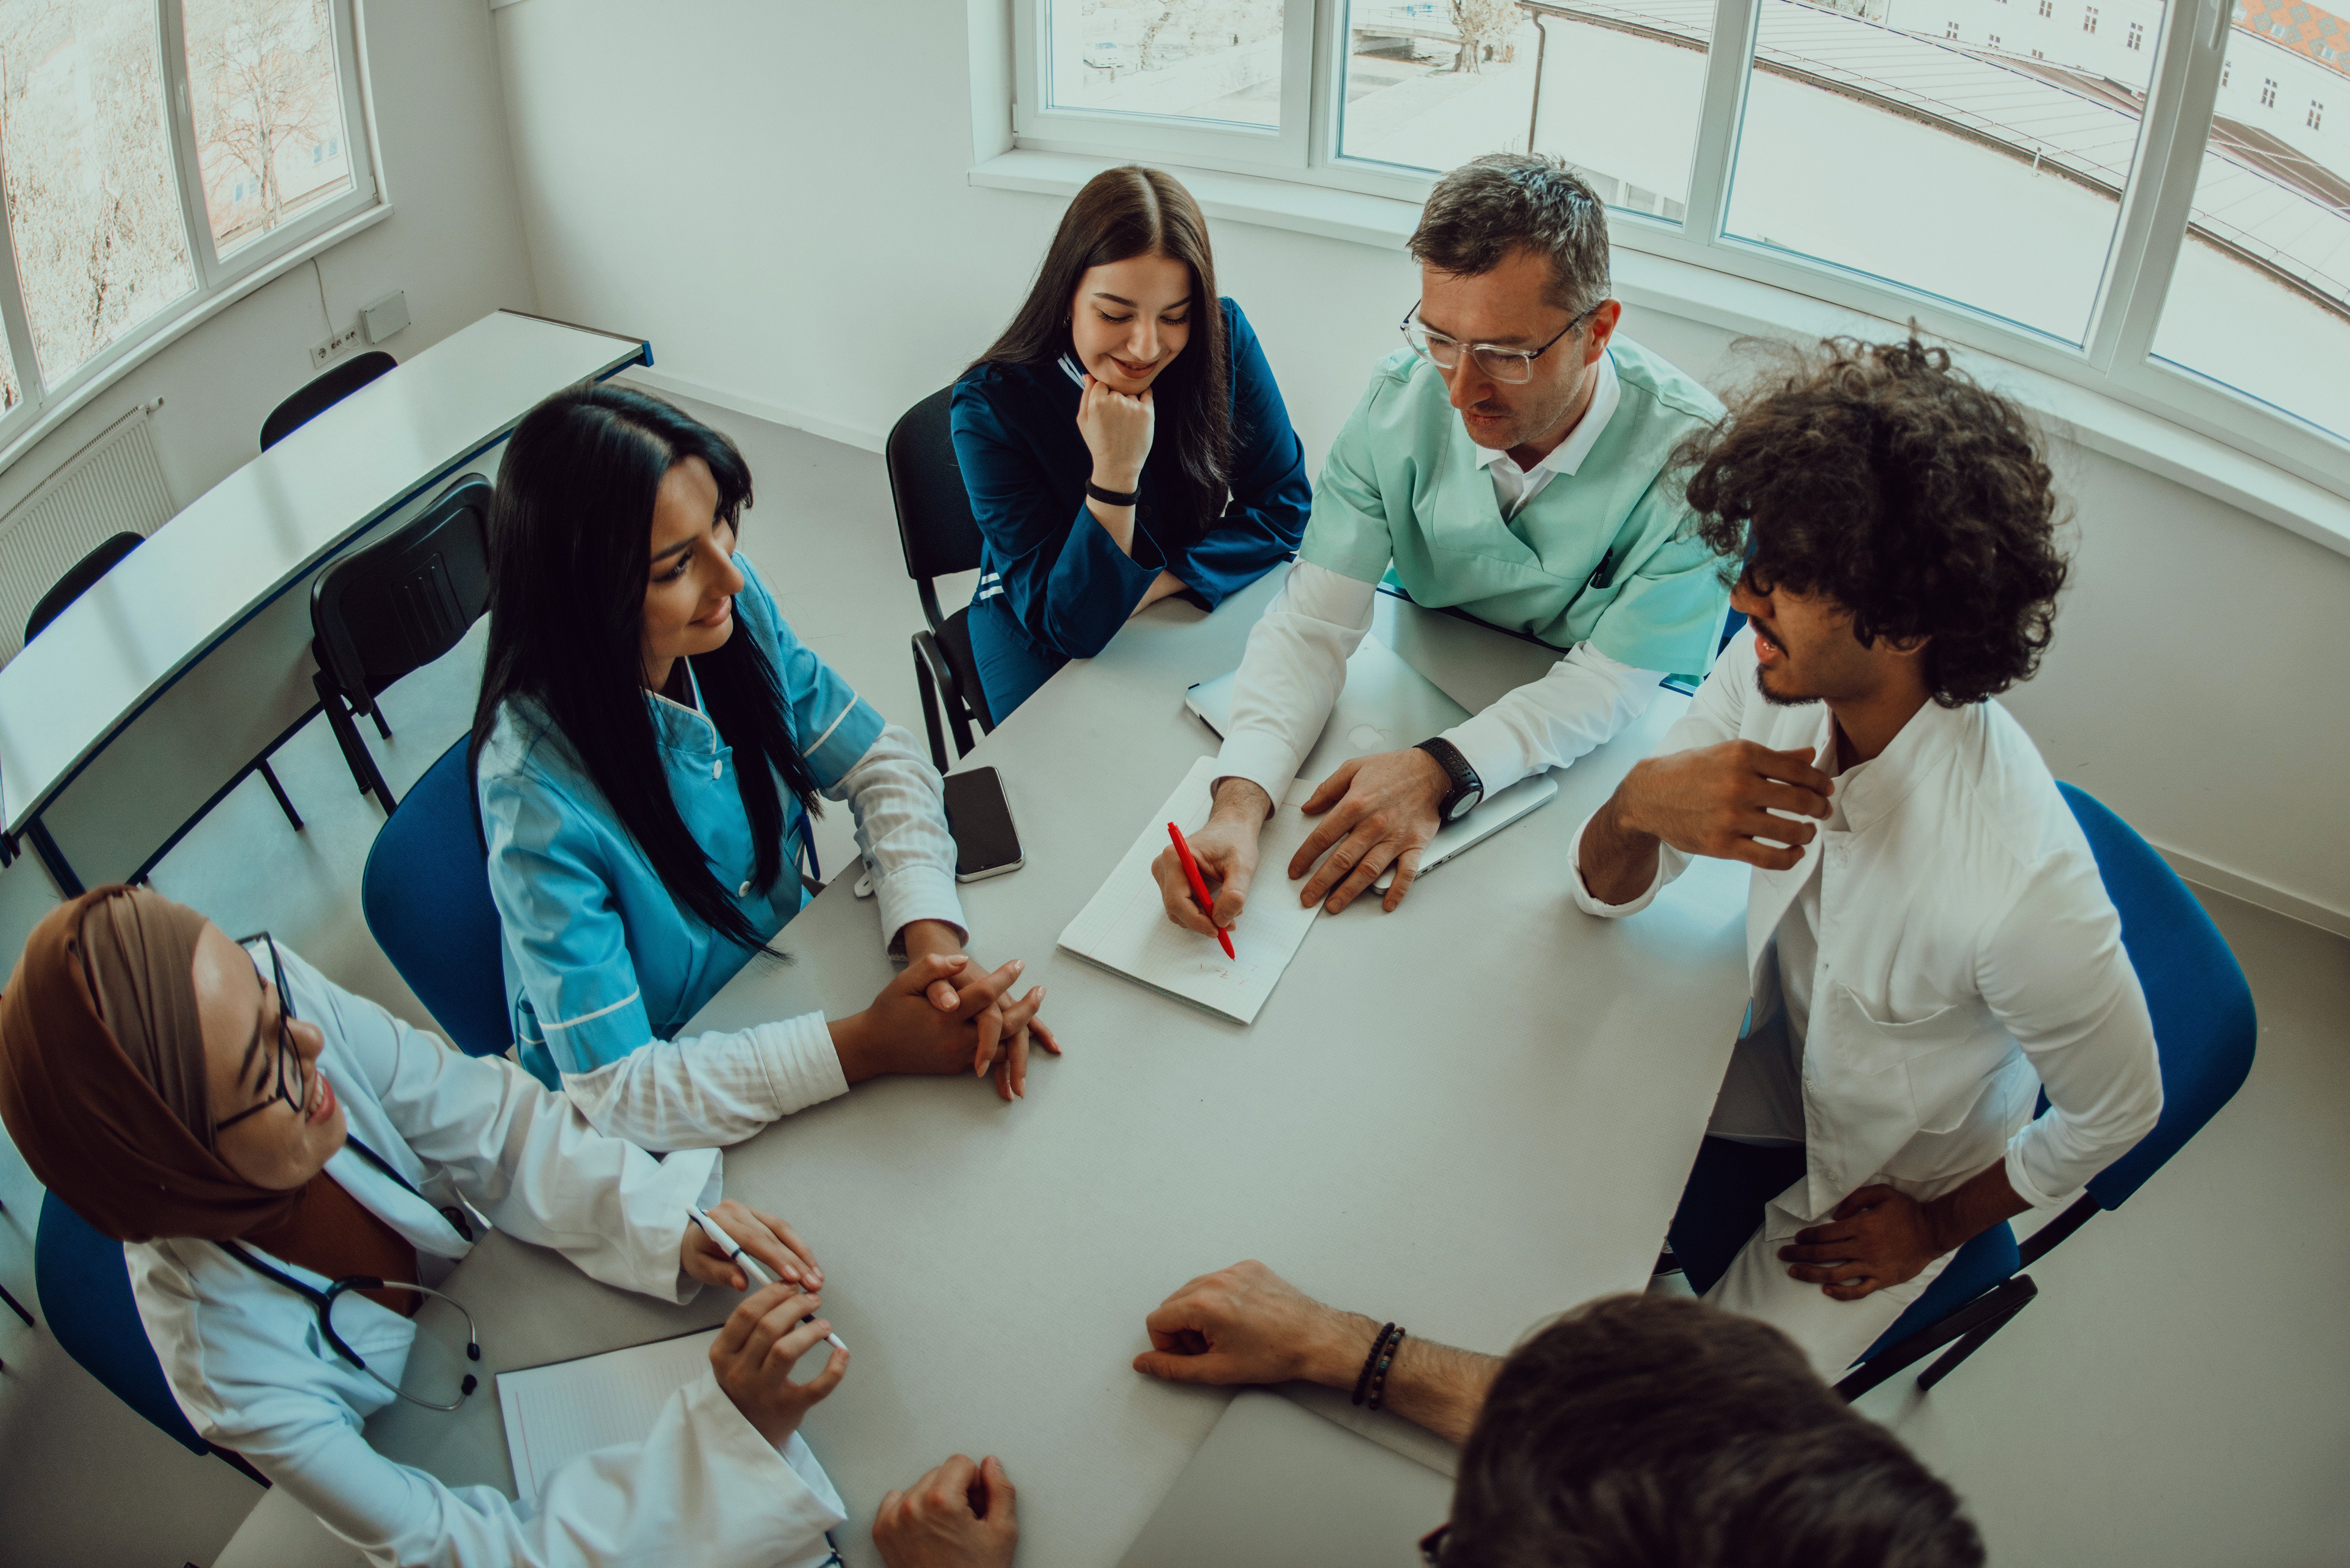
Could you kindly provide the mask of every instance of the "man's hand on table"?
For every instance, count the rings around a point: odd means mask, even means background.
[[[1388,913],[1399,908],[1418,874],[1421,854],[1440,826],[1439,809],[1451,784],[1442,764],[1427,752],[1414,748],[1357,757],[1343,763],[1317,787],[1301,808],[1305,815],[1325,817],[1291,859],[1287,870],[1292,881],[1315,872],[1301,895],[1301,904],[1324,903],[1330,914],[1341,911],[1393,864],[1397,874],[1382,903]]]
[[[884,1074],[941,1075],[971,1071],[983,1076],[994,1065],[1000,1096],[1010,1101],[1024,1093],[1029,1036],[1056,1054],[1061,1047],[1035,1017],[1045,995],[1040,986],[1012,1001],[1009,994],[1024,966],[1016,960],[986,973],[966,955],[933,953],[914,957],[863,1012],[827,1024],[846,1078],[852,1085]]]
[[[790,1225],[778,1217],[760,1211],[730,1198],[712,1207],[707,1213],[746,1252],[788,1285],[813,1291],[822,1288],[824,1275],[808,1248]],[[740,1291],[749,1290],[750,1280],[691,1220],[687,1220],[681,1246],[681,1270],[695,1280]]]
[[[1297,1290],[1261,1262],[1251,1261],[1188,1282],[1145,1319],[1153,1349],[1134,1358],[1135,1370],[1170,1381],[1209,1384],[1263,1384],[1301,1379],[1351,1388],[1380,1326],[1359,1314],[1335,1310]]]
[[[808,1409],[829,1395],[841,1381],[849,1361],[848,1352],[835,1347],[821,1371],[808,1382],[795,1382],[789,1376],[799,1358],[824,1340],[831,1326],[822,1317],[804,1324],[800,1320],[820,1307],[819,1298],[791,1284],[764,1286],[738,1305],[725,1322],[708,1353],[716,1381],[751,1426],[772,1445],[780,1447],[795,1430]]]
[[[978,1463],[959,1453],[924,1475],[910,1488],[886,1492],[876,1512],[872,1536],[888,1568],[1010,1568],[1018,1537],[1015,1491],[1000,1461],[992,1456]]]

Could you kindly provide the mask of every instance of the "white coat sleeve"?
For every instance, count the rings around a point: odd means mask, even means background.
[[[1739,736],[1749,701],[1752,699],[1755,661],[1751,631],[1742,629],[1718,659],[1693,698],[1689,711],[1668,731],[1656,753],[1663,755],[1719,743]],[[1608,904],[1591,895],[1583,877],[1583,841],[1591,821],[1587,816],[1576,830],[1571,847],[1572,891],[1577,905],[1586,913],[1604,918],[1619,918],[1643,910],[1663,888],[1685,871],[1691,856],[1667,844],[1660,845],[1657,874],[1647,888],[1633,898],[1617,904]]]
[[[1345,666],[1372,623],[1376,583],[1359,581],[1302,560],[1295,565],[1250,634],[1232,691],[1230,725],[1219,754],[1219,777],[1247,778],[1277,803],[1317,738],[1345,680]]]
[[[953,926],[967,938],[969,929],[955,889],[956,846],[945,818],[942,783],[935,768],[907,730],[890,723],[825,795],[850,805],[859,850],[871,876],[882,929],[892,950],[902,951],[905,925],[919,919],[936,919]]]
[[[848,1086],[823,1013],[814,1012],[729,1033],[717,1032],[649,1042],[591,1072],[562,1074],[565,1093],[598,1130],[643,1147],[673,1150],[711,1147],[741,1142],[781,1116],[848,1091]]]
[[[210,1439],[238,1452],[375,1563],[410,1568],[615,1568],[656,1563],[682,1568],[765,1568],[821,1563],[828,1552],[824,1535],[846,1518],[837,1492],[796,1435],[780,1452],[755,1431],[705,1370],[669,1399],[644,1441],[610,1447],[573,1459],[548,1476],[535,1511],[487,1486],[449,1487],[428,1473],[378,1454],[340,1403],[307,1390],[251,1387],[225,1423],[208,1423]]]
[[[1479,776],[1488,794],[1495,793],[1533,774],[1565,765],[1610,740],[1647,711],[1665,673],[1621,664],[1586,642],[1576,645],[1539,680],[1508,691],[1482,711],[1445,732]]]
[[[1977,960],[1977,980],[1986,1003],[2014,1037],[2042,1080],[2051,1108],[2013,1135],[2005,1154],[2005,1171],[2016,1194],[2039,1210],[2057,1207],[2153,1129],[2164,1100],[2156,1043],[2142,988],[2121,940],[2120,922],[2088,850],[2085,847],[2044,857]]]

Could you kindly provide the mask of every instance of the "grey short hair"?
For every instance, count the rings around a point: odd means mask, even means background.
[[[1432,191],[1407,248],[1416,260],[1458,276],[1481,276],[1501,264],[1513,248],[1523,245],[1549,257],[1552,272],[1551,302],[1579,317],[1609,296],[1611,285],[1605,206],[1589,186],[1558,159],[1529,153],[1496,153],[1482,156],[1443,175]]]

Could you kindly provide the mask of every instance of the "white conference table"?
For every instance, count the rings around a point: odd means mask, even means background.
[[[827,1270],[826,1312],[853,1352],[848,1376],[804,1428],[853,1511],[840,1544],[851,1563],[877,1563],[868,1530],[878,1499],[956,1450],[1001,1455],[1020,1490],[1023,1568],[1107,1568],[1131,1542],[1222,1409],[1228,1392],[1155,1384],[1130,1370],[1148,1311],[1190,1277],[1254,1256],[1311,1293],[1443,1342],[1501,1353],[1547,1315],[1596,1295],[1644,1286],[1700,1139],[1745,999],[1742,869],[1702,861],[1638,919],[1603,923],[1575,909],[1565,881],[1573,830],[1687,703],[1665,691],[1638,727],[1565,771],[1553,803],[1420,881],[1396,916],[1366,900],[1315,927],[1253,1026],[1243,1028],[1055,950],[1055,940],[1212,735],[1180,706],[1186,685],[1229,670],[1274,582],[1268,577],[1211,618],[1170,600],[1130,623],[1100,659],[1069,665],[966,759],[1000,769],[1023,837],[1024,869],[962,888],[979,956],[1025,959],[1067,1054],[1032,1062],[1026,1099],[1007,1107],[972,1078],[875,1080],[725,1153],[726,1191],[796,1224]],[[594,1285],[555,1255],[492,1237],[443,1287],[474,1311],[493,1371],[590,1354],[719,1322],[739,1297],[713,1289],[682,1310]],[[840,877],[782,933],[790,963],[756,959],[689,1027],[728,1027],[821,1007],[835,1015],[862,1007],[889,976],[875,910]],[[1472,710],[1548,665],[1544,650],[1382,597],[1377,634]],[[456,1482],[512,1483],[492,1385],[453,1417],[396,1406],[369,1425],[379,1448]],[[1273,868],[1256,896],[1280,896]]]
[[[554,391],[650,358],[643,340],[501,310],[457,331],[324,411],[181,511],[78,598],[0,670],[0,828],[16,835],[43,824],[67,846],[66,858],[96,881],[131,874],[159,845],[315,706],[307,594],[296,593],[328,558],[372,528],[426,504],[444,481],[498,444],[534,404]]]

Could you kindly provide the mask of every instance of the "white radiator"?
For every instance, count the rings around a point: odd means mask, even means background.
[[[26,618],[43,594],[89,551],[115,534],[127,531],[149,537],[175,511],[152,442],[151,417],[154,404],[133,409],[70,458],[0,521],[0,664],[21,650]]]

